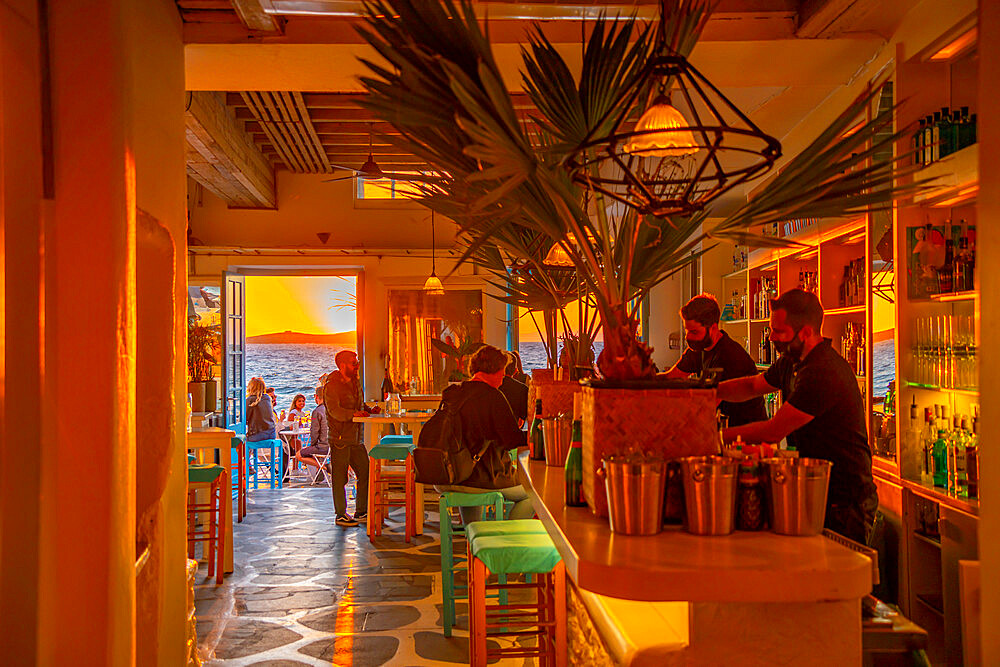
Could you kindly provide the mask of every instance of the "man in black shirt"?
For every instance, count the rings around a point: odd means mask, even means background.
[[[710,368],[721,368],[721,381],[755,375],[757,371],[756,365],[747,352],[724,332],[719,329],[720,309],[716,300],[712,295],[703,294],[692,298],[682,307],[680,312],[683,319],[688,347],[675,366],[661,375],[672,378],[680,378]],[[738,402],[722,401],[719,406],[720,411],[727,416],[729,425],[737,426],[766,419],[766,413],[763,399],[759,396]]]
[[[746,442],[777,442],[786,437],[790,446],[795,446],[803,457],[821,458],[832,462],[827,504],[826,527],[862,544],[866,543],[878,502],[872,475],[872,462],[866,427],[865,405],[855,376],[849,364],[832,348],[830,339],[820,336],[823,310],[817,296],[794,288],[771,302],[771,339],[782,356],[765,373],[720,384],[719,395],[733,401],[781,390],[783,404],[772,419],[724,430],[723,437],[728,443],[740,436]]]

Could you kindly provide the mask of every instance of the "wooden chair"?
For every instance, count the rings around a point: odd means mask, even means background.
[[[225,518],[222,514],[223,500],[223,482],[226,472],[224,466],[209,464],[188,465],[188,493],[187,510],[188,526],[187,537],[189,558],[194,558],[196,542],[206,542],[203,555],[207,556],[209,577],[215,575],[217,585],[223,582],[225,550]],[[200,490],[207,490],[207,502],[198,502],[196,493]],[[199,514],[207,514],[207,524],[199,525]]]

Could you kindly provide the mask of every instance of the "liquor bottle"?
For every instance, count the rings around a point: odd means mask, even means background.
[[[945,157],[955,151],[952,141],[952,134],[953,128],[951,120],[951,112],[947,107],[943,107],[940,112],[935,114],[937,121],[937,130],[939,139],[938,154],[939,159]]]
[[[924,120],[924,131],[922,144],[924,148],[923,163],[925,166],[933,162],[933,131],[932,133],[933,120],[933,116],[926,116]]]
[[[955,491],[956,495],[963,498],[968,497],[968,477],[967,473],[968,457],[969,429],[969,422],[968,417],[963,415],[961,420],[959,433],[956,439],[955,460],[955,474],[956,486]]]
[[[972,420],[972,430],[966,444],[966,462],[967,494],[968,498],[978,498],[979,475],[978,456],[978,438],[977,429],[978,419],[975,415]]]
[[[797,288],[800,289],[805,289],[805,285],[804,270],[800,268],[798,275]]]
[[[923,456],[921,475],[921,482],[928,485],[933,484],[933,464],[932,455],[934,439],[933,432],[933,412],[931,408],[924,408],[924,423],[921,435],[921,445]]]
[[[920,165],[924,164],[924,153],[923,138],[925,126],[925,119],[919,119],[919,126],[912,138],[912,142],[914,159],[914,164]]]
[[[572,432],[570,448],[565,461],[565,505],[574,507],[586,505],[582,488],[583,473],[582,454],[582,421],[576,418],[572,425]]]
[[[945,243],[945,256],[944,263],[938,270],[938,289],[939,293],[949,293],[954,291],[952,281],[954,273],[953,265],[954,259],[954,241],[950,238],[946,238]]]
[[[937,431],[937,439],[933,444],[932,452],[933,474],[933,483],[935,487],[947,488],[948,482],[948,472],[947,465],[948,461],[946,433],[942,428]]]
[[[545,461],[544,439],[542,418],[543,416],[542,399],[538,398],[535,403],[535,415],[530,427],[529,435],[530,459]]]
[[[940,138],[941,116],[941,112],[934,112],[931,123],[931,163],[940,160]]]

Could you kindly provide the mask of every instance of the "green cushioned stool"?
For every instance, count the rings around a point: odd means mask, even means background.
[[[393,461],[403,461],[416,447],[411,443],[381,443],[373,447],[369,452],[369,457],[375,459]]]
[[[464,534],[468,540],[467,527],[451,525],[449,508],[468,507],[483,507],[492,510],[492,515],[496,520],[503,517],[504,498],[500,492],[468,493],[448,491],[442,493],[439,502],[439,511],[440,523],[443,619],[444,637],[451,637],[456,618],[456,600],[468,598],[468,584],[456,584],[456,569],[467,569],[467,558],[463,555],[455,555],[453,547],[454,536]],[[475,522],[468,525],[508,523],[495,520]],[[506,604],[506,591],[502,591],[501,603]]]
[[[373,447],[368,453],[370,459],[367,532],[371,540],[381,535],[383,522],[392,507],[403,507],[405,512],[404,537],[406,542],[410,542],[412,536],[416,534],[416,491],[415,472],[411,453],[415,447],[412,443],[380,444]],[[402,462],[402,471],[398,466]],[[402,496],[397,495],[401,489]]]
[[[389,434],[381,437],[379,441],[379,445],[385,444],[390,445],[409,444],[413,444],[413,435],[405,435]]]
[[[537,657],[541,665],[567,665],[565,564],[539,520],[496,522],[492,525],[481,525],[488,522],[476,522],[467,526],[469,571],[470,638],[470,666],[481,667],[496,658],[515,657]],[[535,601],[516,604],[487,605],[487,593],[507,589],[535,590]],[[536,647],[520,644],[510,648],[489,648],[488,639],[501,637],[522,638],[533,635],[538,638]],[[513,574],[536,575],[536,582],[506,583],[502,577]],[[500,583],[490,585],[487,580],[492,573],[500,576]]]
[[[195,542],[206,542],[203,554],[207,556],[209,577],[215,575],[217,585],[223,582],[225,545],[224,496],[222,483],[226,479],[226,471],[223,466],[212,464],[194,464],[188,466],[187,534],[188,548],[188,558],[194,558]],[[199,502],[196,494],[200,490],[207,490],[207,502]],[[199,523],[199,514],[207,514],[207,526]]]

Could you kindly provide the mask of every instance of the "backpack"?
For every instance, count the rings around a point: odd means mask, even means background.
[[[469,397],[464,397],[454,403],[443,401],[433,416],[423,425],[415,448],[412,453],[417,483],[443,486],[459,484],[470,476],[479,460],[491,442],[487,440],[478,454],[473,455],[463,444],[460,410]]]

